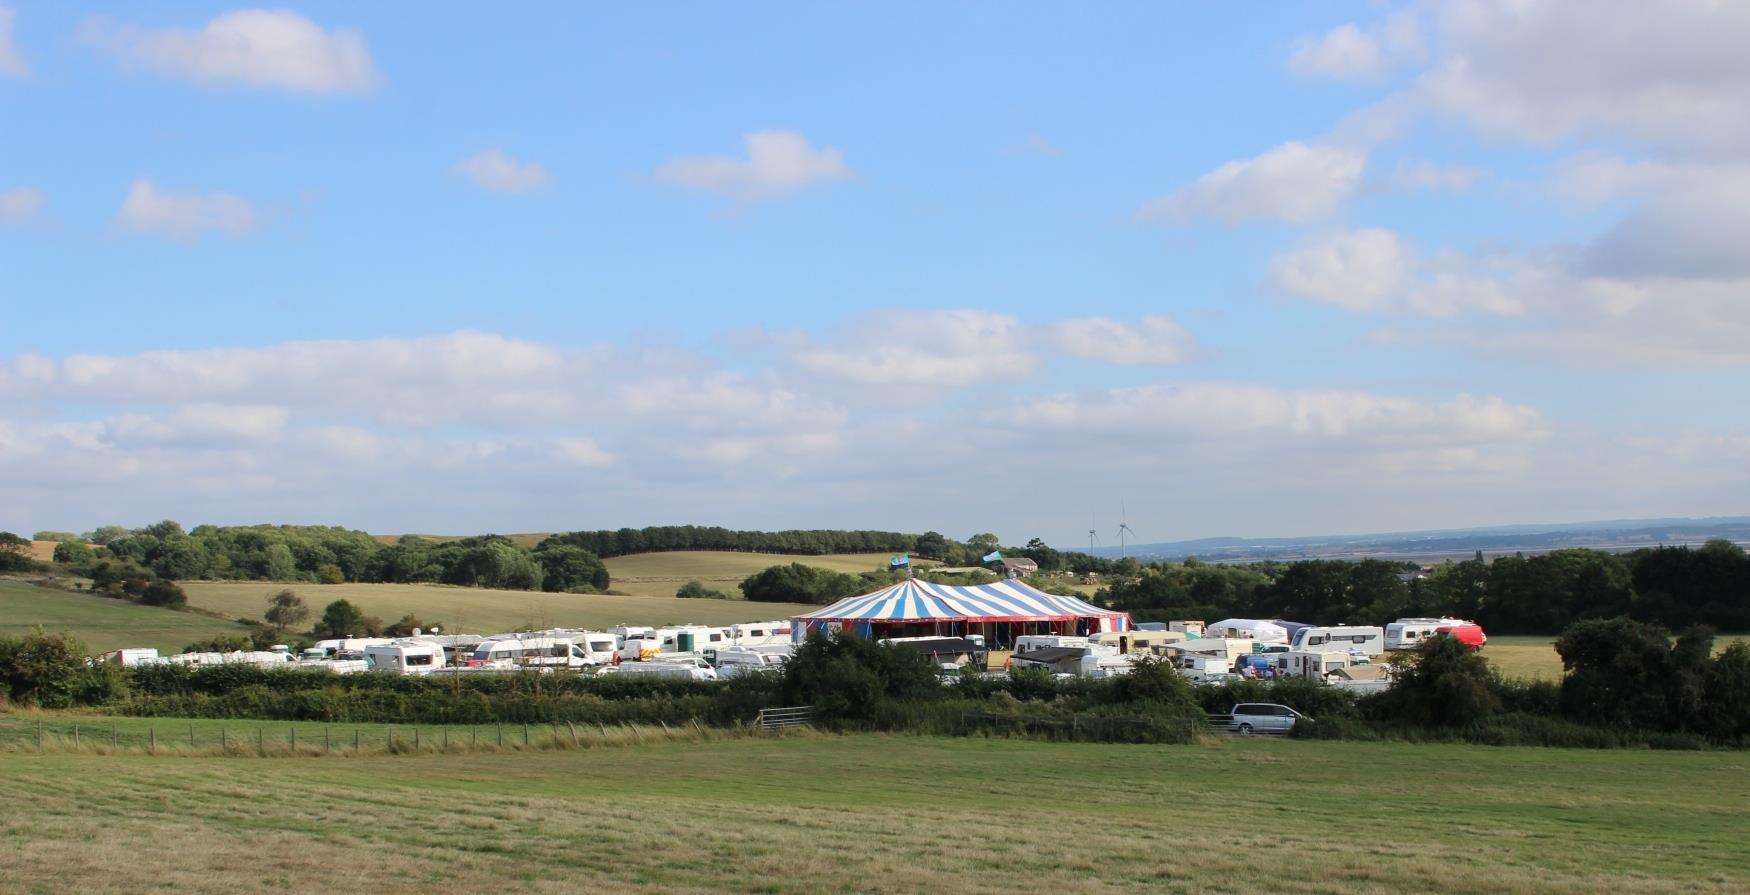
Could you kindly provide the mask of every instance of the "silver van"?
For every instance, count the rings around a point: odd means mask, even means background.
[[[1306,717],[1285,705],[1249,703],[1235,705],[1232,712],[1232,729],[1243,736],[1256,733],[1283,734],[1292,729],[1297,721]]]

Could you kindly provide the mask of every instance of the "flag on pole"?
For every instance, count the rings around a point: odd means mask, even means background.
[[[1003,558],[1000,551],[992,551],[992,552],[982,557],[982,562],[990,562],[999,561]]]
[[[909,554],[898,554],[890,556],[890,568],[897,568],[908,567],[910,563]]]

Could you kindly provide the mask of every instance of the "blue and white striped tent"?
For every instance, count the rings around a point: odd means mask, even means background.
[[[792,638],[799,642],[811,631],[849,630],[864,636],[873,636],[877,628],[912,626],[931,628],[940,633],[968,633],[966,625],[986,623],[1012,623],[1045,625],[1064,633],[1130,631],[1130,614],[1101,608],[1074,597],[1049,594],[1015,580],[972,586],[953,586],[936,584],[913,579],[865,595],[850,597],[792,619]]]

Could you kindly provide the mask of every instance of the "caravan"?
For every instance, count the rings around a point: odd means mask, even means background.
[[[1437,636],[1441,628],[1472,624],[1465,620],[1449,618],[1401,618],[1386,626],[1384,644],[1386,650],[1409,650],[1418,648],[1426,639]]]
[[[703,681],[715,681],[719,679],[719,672],[701,659],[690,657],[685,658],[665,658],[620,665],[611,670],[620,675],[665,679]]]
[[[1342,650],[1315,650],[1307,651],[1295,650],[1275,656],[1277,669],[1285,676],[1321,679],[1335,670],[1360,665],[1370,664],[1367,659]]]
[[[1263,643],[1285,644],[1289,642],[1288,631],[1282,626],[1270,621],[1254,619],[1230,618],[1208,625],[1202,636],[1252,640]]]
[[[467,660],[469,666],[503,666],[549,668],[577,668],[606,665],[614,661],[614,636],[600,632],[566,630],[547,631],[496,635],[481,641]]]
[[[1385,652],[1383,628],[1376,626],[1317,626],[1303,628],[1295,633],[1292,645],[1296,651],[1341,651],[1360,652],[1369,656],[1379,656]]]
[[[782,645],[748,646],[731,646],[716,652],[716,669],[719,678],[725,679],[751,673],[780,670],[792,653],[792,646]]]
[[[405,639],[366,647],[364,652],[366,667],[371,671],[411,675],[429,674],[445,667],[446,663],[444,649],[441,644],[413,639]]]
[[[729,645],[743,647],[774,646],[786,646],[792,644],[791,627],[789,621],[769,621],[744,623],[731,626],[727,631]]]

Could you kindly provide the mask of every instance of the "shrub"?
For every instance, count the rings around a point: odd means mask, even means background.
[[[345,583],[346,579],[345,572],[335,563],[326,563],[317,567],[315,571],[315,578],[318,583],[328,585]]]
[[[1394,660],[1395,684],[1375,702],[1369,703],[1394,723],[1425,726],[1454,727],[1477,727],[1501,710],[1497,676],[1486,660],[1454,638],[1440,637],[1425,641],[1416,651]]]
[[[331,602],[326,606],[322,616],[312,631],[313,636],[319,639],[340,638],[359,636],[380,636],[383,628],[381,620],[366,615],[349,601],[342,599]]]
[[[681,598],[728,599],[728,595],[721,591],[707,588],[700,580],[690,580],[677,589],[675,596]]]
[[[67,540],[57,543],[52,559],[57,563],[73,566],[82,566],[92,561],[94,554],[90,547],[83,543],[76,540]]]
[[[747,600],[754,601],[812,603],[828,603],[865,590],[865,585],[860,577],[795,563],[770,567],[743,580],[739,586]]]
[[[1704,684],[1705,728],[1712,737],[1727,741],[1742,741],[1750,737],[1750,645],[1735,643],[1711,661],[1707,670]]]
[[[187,605],[187,596],[183,589],[173,581],[163,580],[154,580],[144,585],[137,597],[137,602],[146,605],[170,608],[181,608]]]
[[[119,667],[108,663],[87,663],[85,646],[67,634],[38,632],[19,638],[0,638],[0,693],[12,702],[38,705],[47,708],[61,708],[104,703],[122,694],[126,687],[125,675]]]
[[[886,647],[864,638],[842,632],[827,636],[812,634],[784,665],[781,691],[788,703],[814,705],[825,718],[868,718],[881,701],[940,698],[945,693],[936,668],[925,655],[914,650]]]

